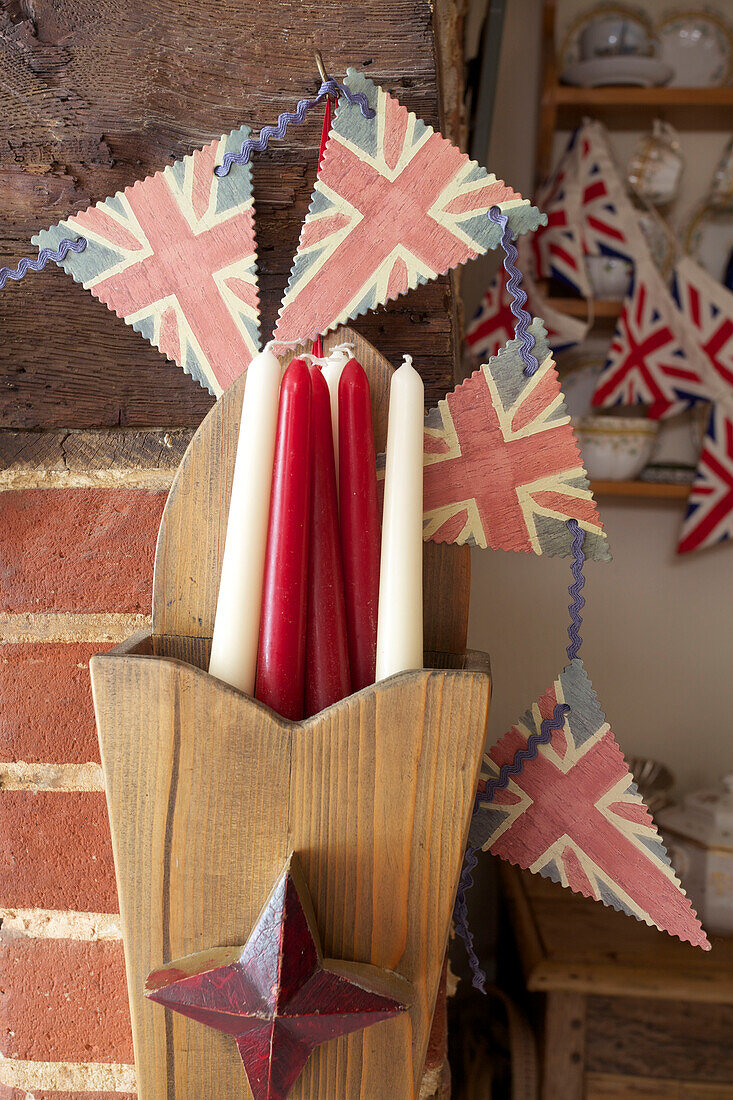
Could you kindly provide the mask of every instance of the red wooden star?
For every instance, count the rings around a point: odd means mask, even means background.
[[[370,966],[323,959],[310,898],[296,859],[292,856],[275,885],[245,946],[222,948],[197,953],[153,971],[147,979],[145,995],[164,1006],[235,1037],[254,1100],[285,1100],[316,1045],[405,1012],[405,996],[410,984],[395,974]]]

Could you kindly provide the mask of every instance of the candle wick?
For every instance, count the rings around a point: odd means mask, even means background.
[[[409,354],[403,352],[403,363],[400,365],[411,367],[413,366],[413,357]]]

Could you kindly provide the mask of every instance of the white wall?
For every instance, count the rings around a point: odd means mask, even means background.
[[[685,502],[624,502],[602,497],[599,503],[614,559],[610,564],[587,563],[583,659],[624,753],[655,756],[671,766],[683,791],[715,782],[719,774],[733,769],[733,543],[678,558],[674,550]],[[491,733],[495,740],[548,686],[566,662],[568,560],[474,550],[470,645],[490,651],[495,674]],[[541,32],[539,0],[509,0],[499,75],[497,115],[486,165],[527,195],[532,189]],[[681,132],[686,163],[683,191],[676,215],[681,218],[706,187],[726,135]],[[467,266],[464,273],[464,295],[468,317],[479,301],[494,259]],[[566,0],[560,4],[559,23],[562,28],[587,0]],[[618,156],[626,159],[638,134],[627,132],[613,139]]]

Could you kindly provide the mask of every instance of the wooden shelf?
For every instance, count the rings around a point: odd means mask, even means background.
[[[547,297],[548,304],[559,311],[570,316],[586,319],[591,315],[591,310],[587,302],[583,299],[570,297],[566,298],[559,298]],[[623,300],[596,300],[592,303],[592,315],[594,319],[615,319],[620,315],[623,305]]]
[[[685,500],[688,496],[692,487],[688,484],[646,482],[637,480],[627,481],[592,480],[590,486],[594,494],[604,496],[630,497],[648,499]]]
[[[636,108],[662,107],[695,108],[733,108],[733,87],[723,87],[707,88],[606,86],[587,88],[558,84],[554,91],[555,101],[558,106],[590,107],[595,108],[613,107]]]

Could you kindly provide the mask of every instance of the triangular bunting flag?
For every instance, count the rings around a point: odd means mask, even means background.
[[[703,358],[704,381],[709,400],[721,400],[733,408],[733,295],[727,287],[713,279],[711,275],[690,257],[684,257],[675,265],[673,281],[673,293],[684,318],[692,327],[693,339]]]
[[[649,406],[649,416],[655,419],[671,416],[685,410],[706,397],[700,370],[700,354],[687,335],[686,327],[665,284],[651,258],[637,261],[631,286],[621,312],[605,366],[598,380],[592,402],[595,407],[644,404]]]
[[[529,239],[528,251],[532,260],[532,272],[536,279],[554,279],[567,285],[576,293],[586,298],[592,297],[584,260],[580,229],[581,190],[580,181],[578,132],[572,136],[554,175],[536,196],[536,201],[547,215],[547,225],[538,229]]]
[[[687,508],[677,552],[682,553],[709,547],[721,542],[733,539],[733,409],[729,413],[722,405],[717,403],[712,406],[695,477],[687,503]]]
[[[60,266],[183,370],[218,397],[247,366],[258,348],[259,308],[256,271],[256,250],[250,165],[238,166],[222,178],[213,173],[227,151],[238,151],[251,130],[245,125],[148,178],[34,236],[33,244],[55,249],[63,238],[85,237],[88,243],[83,253],[69,253]]]
[[[585,120],[578,136],[578,146],[581,198],[581,227],[583,250],[588,255],[609,255],[634,261],[638,253],[638,220],[613,156],[605,127],[597,121]]]
[[[469,846],[489,851],[512,863],[546,877],[704,949],[710,946],[696,915],[673,870],[653,820],[639,794],[579,657],[570,662],[552,686],[485,757],[478,792],[484,791],[487,781],[496,779],[503,765],[511,765],[518,750],[526,749],[529,737],[539,734],[542,721],[553,716],[557,703],[570,705],[562,727],[553,731],[549,743],[537,746],[535,756],[525,760],[520,774],[512,775],[506,787],[496,790],[491,801],[480,802],[469,833]]]
[[[482,363],[499,352],[505,344],[514,337],[516,320],[511,310],[512,298],[507,289],[508,276],[502,266],[496,274],[485,295],[465,334],[465,342],[470,353],[477,362]],[[588,321],[572,317],[553,308],[549,299],[545,297],[539,287],[527,273],[526,252],[520,245],[519,254],[520,264],[523,268],[522,282],[527,295],[526,309],[534,316],[541,316],[546,330],[548,346],[556,353],[572,348],[585,339],[590,326]]]
[[[490,208],[498,205],[507,216],[514,235],[534,230],[546,220],[539,210],[475,162],[359,72],[349,68],[345,82],[350,91],[363,93],[376,114],[367,120],[358,108],[341,99],[323,158],[276,327],[275,338],[287,344],[312,339],[499,245],[502,229],[487,217]]]
[[[519,349],[521,343],[516,338],[446,397],[426,417],[424,472],[424,536],[426,540],[554,555],[568,555],[572,546],[567,521],[575,518],[586,533],[585,556],[603,561],[610,558],[607,542],[583,465],[542,322],[536,319],[531,326],[539,369],[527,378]]]
[[[497,354],[501,349],[514,335],[516,320],[511,311],[512,298],[507,289],[508,278],[504,269],[500,268],[485,294],[478,309],[465,333],[465,342],[475,361],[482,362]]]

